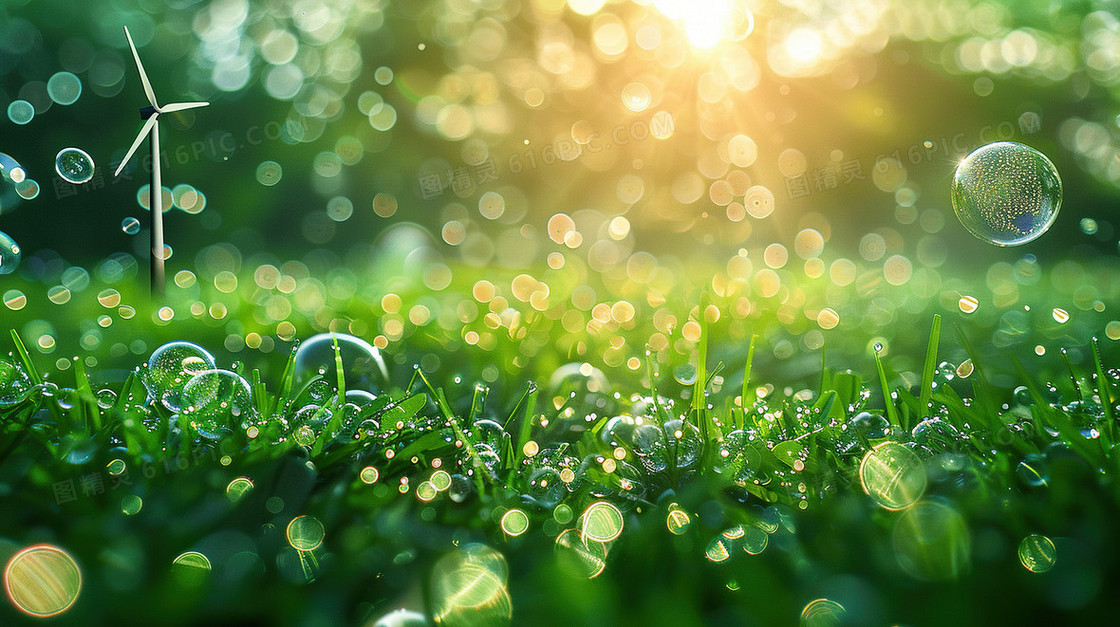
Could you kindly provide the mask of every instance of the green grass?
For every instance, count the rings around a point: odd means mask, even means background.
[[[254,393],[250,415],[226,416],[227,435],[215,441],[197,437],[186,416],[151,401],[135,370],[118,385],[94,386],[99,374],[76,359],[68,372],[42,371],[15,331],[7,380],[0,382],[0,472],[18,514],[6,533],[12,548],[44,540],[66,548],[84,569],[86,589],[67,617],[73,621],[162,620],[162,607],[178,608],[183,623],[250,612],[243,599],[260,595],[273,601],[251,610],[280,623],[337,618],[360,623],[401,605],[436,613],[447,592],[425,587],[435,557],[473,541],[499,549],[510,563],[513,621],[638,620],[623,611],[621,589],[688,585],[672,612],[652,601],[637,614],[668,620],[793,622],[805,604],[822,595],[845,605],[853,624],[869,619],[922,622],[953,616],[952,610],[910,598],[934,589],[953,598],[982,594],[992,573],[1018,581],[1021,588],[1065,584],[1063,564],[1091,565],[1099,583],[1108,580],[1116,545],[1095,532],[1118,503],[1120,465],[1112,449],[1115,378],[1093,342],[1092,368],[1074,367],[1056,388],[1021,369],[1014,394],[983,376],[992,366],[978,357],[968,378],[939,366],[940,317],[934,317],[919,381],[912,387],[877,354],[872,378],[823,363],[817,391],[772,384],[753,374],[754,338],[742,363],[707,365],[710,324],[702,324],[692,380],[667,375],[684,364],[649,362],[644,374],[615,370],[609,379],[588,366],[555,380],[502,381],[505,402],[495,402],[487,384],[473,377],[398,368],[389,382],[377,381],[377,399],[359,407],[345,404],[344,366],[335,380],[314,377],[297,385],[293,352],[271,384],[254,363],[237,364]],[[860,484],[859,464],[870,448],[887,441],[902,443],[920,457],[928,485],[917,508],[959,516],[965,530],[927,537],[941,521],[879,508]],[[555,552],[555,539],[566,529],[580,529],[580,511],[603,499],[623,512],[624,530],[606,552],[604,573],[589,581]],[[1029,532],[1053,536],[1060,565],[1050,574],[1029,574],[1018,562],[1014,549]],[[1096,592],[1084,599],[1063,592],[1022,600],[1006,616],[1064,610],[1094,611],[1104,599]],[[284,537],[287,522],[304,513],[319,519],[327,530],[324,544],[310,553],[295,553]],[[174,556],[196,549],[217,563],[209,577],[184,589],[170,565]],[[527,534],[508,538],[497,521],[514,507],[529,514]],[[105,488],[59,500],[58,484],[100,476]],[[451,488],[421,501],[421,486],[439,469],[454,475]],[[244,475],[256,484],[249,496],[235,503],[224,494],[227,483]],[[681,535],[670,534],[665,517],[675,507],[687,512],[691,522]],[[124,460],[131,484],[112,487],[106,464]],[[657,437],[640,437],[615,415],[639,418]],[[135,494],[145,503],[132,517],[121,512],[121,498]],[[297,443],[295,431],[309,415],[314,440]],[[847,576],[875,593],[857,593],[833,580]],[[130,600],[126,605],[87,602],[94,594]],[[358,479],[366,465],[380,472],[373,486]],[[719,374],[741,369],[744,379],[733,386]],[[539,482],[571,471],[560,489]],[[231,566],[231,550],[247,565],[249,573]],[[334,599],[326,609],[310,601],[323,595]],[[882,395],[873,397],[865,381],[875,379]]]

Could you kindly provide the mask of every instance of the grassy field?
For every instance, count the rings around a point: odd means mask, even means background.
[[[11,353],[4,361],[2,466],[11,504],[9,553],[40,541],[63,547],[82,568],[81,600],[58,621],[255,621],[306,624],[371,621],[400,606],[449,622],[680,623],[738,621],[761,624],[842,620],[852,623],[1032,620],[1043,614],[1088,621],[1102,614],[1116,546],[1106,531],[1117,504],[1115,348],[1105,312],[1014,306],[993,313],[992,294],[979,294],[977,310],[956,291],[933,294],[911,315],[903,311],[874,334],[874,312],[809,320],[800,326],[776,323],[782,306],[763,299],[737,317],[733,298],[701,291],[696,305],[639,303],[631,321],[587,315],[583,328],[567,330],[563,312],[542,315],[516,297],[518,283],[493,286],[515,303],[495,313],[466,267],[446,290],[479,312],[471,322],[425,326],[406,313],[431,300],[407,289],[348,298],[334,313],[336,335],[298,342],[316,322],[293,315],[229,339],[230,322],[212,316],[276,295],[291,300],[293,313],[315,279],[303,278],[289,294],[255,285],[256,267],[228,291],[212,287],[219,273],[170,292],[170,321],[124,309],[138,297],[107,294],[96,282],[62,307],[36,297],[11,315],[30,320],[13,328]],[[67,353],[68,331],[34,335],[46,307],[63,330],[104,315],[96,344]],[[661,350],[620,346],[611,337],[647,337],[669,339]],[[195,341],[169,360],[150,356],[161,343]],[[885,298],[912,298],[912,289],[874,288]],[[657,331],[666,310],[679,312],[681,324]],[[1023,312],[1026,328],[1009,329],[1006,312]],[[192,550],[207,556],[208,570],[180,557]],[[355,330],[379,345],[381,350],[346,333]],[[1053,286],[1053,271],[1030,279]],[[890,335],[901,319],[912,333]]]
[[[1120,263],[1113,207],[1120,185],[1115,16],[1093,3],[592,0],[206,1],[79,3],[11,0],[0,12],[0,269],[0,551],[6,593],[0,623],[359,625],[789,625],[1096,624],[1109,621],[1118,573],[1120,338]],[[146,102],[124,26],[162,102],[209,101],[210,107],[160,114],[167,296],[150,295],[150,157],[145,146],[116,175]]]

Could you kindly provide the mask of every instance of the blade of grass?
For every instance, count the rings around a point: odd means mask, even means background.
[[[345,377],[340,347],[339,347],[337,335],[332,334],[332,344],[336,369],[337,398],[340,405],[345,402],[345,394],[346,390],[345,383]]]
[[[749,345],[747,358],[744,367],[744,374],[740,400],[740,410],[736,426],[736,429],[741,430],[745,427],[746,421],[745,417],[750,396],[749,393],[749,386],[752,367],[756,344],[758,338],[758,334],[752,334]]]
[[[34,365],[26,348],[19,335],[15,329],[11,329],[10,332],[15,348],[29,378],[33,384],[37,385],[41,384],[43,380]]]
[[[918,419],[928,415],[933,388],[933,378],[935,373],[941,325],[941,318],[940,314],[934,314],[925,356],[919,400],[920,411],[924,414]]]
[[[890,424],[895,427],[903,428],[898,416],[898,411],[891,396],[890,391],[888,387],[886,374],[881,359],[879,351],[875,350],[875,361],[887,416]]]
[[[75,373],[76,390],[79,395],[79,405],[89,421],[88,426],[92,434],[101,431],[101,417],[98,405],[88,378],[84,363],[80,358],[75,357],[73,361]]]
[[[1091,339],[1091,345],[1097,379],[1097,389],[1106,423],[1106,428],[1110,442],[1115,442],[1115,428],[1112,407],[1112,398],[1109,384],[1105,374],[1100,356],[1098,341],[1096,337]]]

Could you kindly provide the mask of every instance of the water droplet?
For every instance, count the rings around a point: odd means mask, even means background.
[[[978,299],[973,296],[968,295],[960,297],[958,304],[960,311],[967,314],[970,314],[974,312],[978,309],[979,303]]]
[[[312,516],[302,515],[293,519],[286,528],[286,534],[289,544],[299,551],[313,551],[321,545],[325,536],[325,529],[321,522]]]
[[[141,370],[140,377],[151,398],[160,401],[169,409],[176,411],[180,409],[180,394],[187,382],[195,375],[207,370],[215,369],[215,360],[206,350],[195,344],[183,341],[178,341],[165,344],[154,351],[148,361],[146,367]]]
[[[514,508],[506,512],[501,518],[500,525],[504,533],[510,537],[514,537],[522,535],[528,530],[530,522],[528,515],[522,510]]]
[[[604,501],[598,501],[589,505],[582,515],[582,533],[585,538],[596,542],[605,543],[610,542],[618,538],[622,531],[624,522],[621,511],[611,503]]]
[[[326,385],[333,388],[337,381],[336,353],[333,347],[336,340],[341,358],[345,384],[348,389],[360,389],[379,390],[387,375],[387,369],[378,349],[362,339],[351,335],[339,333],[324,333],[313,336],[301,344],[295,354],[295,374],[297,383],[305,382],[316,376],[321,374]]]
[[[995,142],[982,147],[967,156],[957,167],[952,188],[952,203],[957,216],[968,231],[981,240],[1000,246],[1022,245],[1039,237],[1055,222],[1062,200],[1062,183],[1054,164],[1042,153],[1028,146],[1014,142]]]
[[[1043,573],[1049,571],[1054,565],[1057,559],[1056,548],[1052,540],[1046,536],[1038,534],[1032,534],[1025,537],[1021,542],[1018,549],[1018,557],[1024,568],[1034,573]]]
[[[75,184],[81,184],[90,181],[94,175],[95,165],[89,154],[79,148],[69,147],[61,150],[56,154],[55,169],[59,176],[67,182]]]
[[[885,509],[896,510],[908,507],[917,501],[925,491],[927,478],[920,458],[909,449],[895,442],[884,442],[867,452],[860,464],[859,475],[864,491]]]

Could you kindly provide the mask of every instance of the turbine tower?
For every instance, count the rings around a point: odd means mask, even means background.
[[[136,65],[149,106],[142,107],[139,111],[141,119],[146,120],[131,146],[115,171],[114,176],[118,176],[137,150],[146,135],[149,140],[152,164],[150,181],[151,243],[150,285],[152,296],[163,296],[165,283],[164,272],[164,246],[162,209],[162,185],[158,119],[161,114],[207,106],[209,102],[191,102],[175,103],[161,106],[157,103],[154,92],[127,27],[124,31]]]

